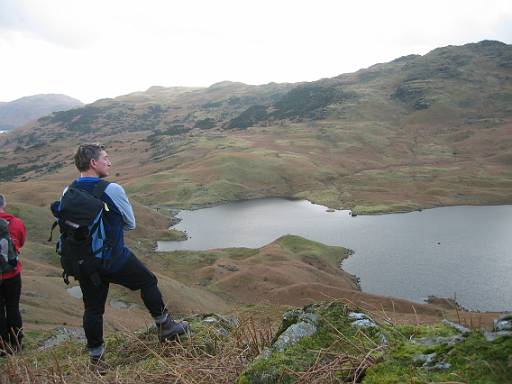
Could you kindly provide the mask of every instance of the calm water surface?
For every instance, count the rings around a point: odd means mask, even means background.
[[[186,231],[191,238],[183,242],[158,242],[158,250],[200,250],[233,247],[260,247],[285,234],[294,234],[330,245],[340,245],[354,250],[355,254],[343,263],[343,269],[360,277],[363,291],[399,297],[421,302],[429,295],[455,297],[461,305],[475,310],[490,311],[512,310],[512,206],[465,206],[438,208],[404,214],[350,217],[348,211],[326,212],[326,207],[315,205],[307,201],[290,201],[282,199],[262,199],[235,203],[192,211],[181,211],[178,216],[183,219],[175,228]]]

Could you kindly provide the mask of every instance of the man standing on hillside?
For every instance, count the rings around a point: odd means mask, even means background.
[[[4,353],[19,350],[23,336],[22,327],[22,321],[19,306],[21,291],[21,262],[18,258],[13,265],[7,265],[0,275],[0,347]],[[0,220],[7,222],[8,235],[15,251],[18,255],[25,242],[26,238],[26,229],[22,220],[11,214],[6,213],[5,209],[7,204],[5,196],[0,193]],[[3,247],[2,257],[6,256],[8,251],[8,247]],[[6,243],[6,239],[2,237],[2,241]]]
[[[100,199],[107,205],[104,215],[106,238],[110,245],[112,254],[108,269],[101,266],[99,272],[100,284],[89,276],[80,277],[79,281],[83,296],[84,308],[83,325],[87,340],[87,344],[93,366],[104,366],[103,316],[109,287],[109,283],[119,284],[133,290],[140,290],[141,297],[145,305],[151,314],[156,324],[160,341],[171,340],[190,331],[187,322],[176,323],[170,316],[163,301],[161,293],[157,285],[157,278],[124,244],[124,230],[131,230],[135,228],[135,219],[131,205],[124,190],[118,183],[108,183]],[[73,182],[73,187],[88,192],[92,194],[95,187],[98,182],[109,175],[111,162],[103,146],[98,144],[86,144],[79,146],[74,158],[75,164],[80,173],[80,177]]]

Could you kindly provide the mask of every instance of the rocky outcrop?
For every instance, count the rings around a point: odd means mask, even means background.
[[[338,302],[311,305],[284,313],[280,327],[271,343],[245,370],[238,379],[239,384],[251,383],[336,382],[361,382],[373,384],[404,382],[411,378],[420,378],[429,382],[465,374],[472,379],[486,378],[488,383],[500,383],[512,378],[512,373],[495,369],[503,364],[510,364],[509,354],[512,349],[512,315],[504,315],[495,321],[493,331],[485,332],[467,328],[457,323],[446,320],[434,325],[398,326],[385,321],[378,321],[370,314]],[[472,356],[470,362],[466,356]]]
[[[242,374],[237,383],[271,383],[300,381],[309,382],[309,376],[314,377],[314,382],[331,381],[336,375],[341,380],[356,381],[363,376],[366,368],[379,359],[387,344],[387,338],[382,334],[379,324],[367,314],[353,309],[339,302],[333,302],[310,305],[303,308],[289,311],[284,314],[281,325],[274,338],[270,347],[266,348]],[[330,368],[334,365],[338,366],[334,371]]]
[[[39,349],[44,350],[58,346],[68,341],[72,340],[77,341],[84,344],[86,340],[85,335],[83,328],[61,327],[54,330],[53,335],[39,342]]]
[[[499,319],[494,320],[494,324],[493,331],[489,332],[485,332],[484,335],[487,341],[491,342],[495,341],[498,337],[508,337],[512,336],[512,314],[505,314],[498,318]]]

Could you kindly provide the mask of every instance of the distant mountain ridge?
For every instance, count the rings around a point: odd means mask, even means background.
[[[62,94],[40,94],[36,95],[23,97],[10,102],[0,102],[0,130],[9,130],[22,125],[46,115],[55,112],[67,110],[73,108],[80,107],[84,105],[81,101]]]
[[[452,46],[436,49],[423,56],[411,55],[400,57],[388,63],[378,64],[356,72],[316,81],[291,84],[272,83],[256,86],[237,82],[225,81],[214,84],[207,88],[167,87],[154,86],[143,92],[137,92],[112,99],[103,99],[87,106],[85,110],[76,110],[73,114],[101,120],[108,129],[110,122],[118,121],[110,112],[125,108],[136,113],[130,115],[137,120],[151,118],[151,124],[141,125],[126,121],[122,130],[157,130],[173,122],[183,124],[187,131],[195,127],[198,122],[207,118],[215,122],[214,127],[233,129],[243,129],[260,124],[265,121],[272,122],[284,119],[304,119],[320,120],[330,118],[346,119],[343,115],[348,109],[355,110],[365,103],[378,103],[380,108],[388,110],[392,108],[405,115],[443,104],[446,108],[463,113],[477,106],[483,96],[489,97],[487,104],[496,113],[510,113],[510,93],[512,62],[512,49],[510,45],[494,41],[483,41],[458,47]],[[72,115],[58,114],[42,123],[58,123]],[[80,126],[82,118],[72,122]],[[93,120],[87,126],[94,127]],[[142,111],[143,105],[148,111]]]

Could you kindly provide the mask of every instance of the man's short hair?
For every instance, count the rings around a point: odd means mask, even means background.
[[[6,199],[4,195],[2,194],[0,194],[0,208],[2,208],[6,206]]]
[[[91,160],[98,160],[101,152],[105,149],[105,145],[94,143],[96,144],[84,144],[79,146],[74,157],[74,161],[77,168],[80,172],[86,171],[90,168],[90,164]]]

